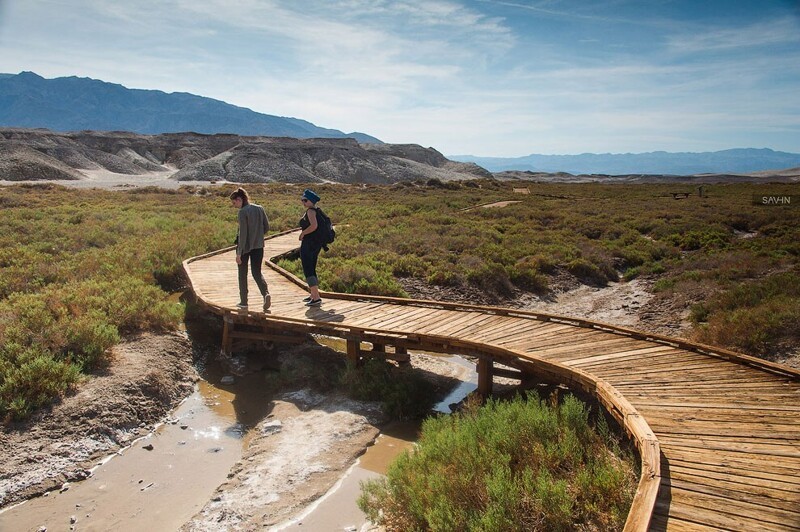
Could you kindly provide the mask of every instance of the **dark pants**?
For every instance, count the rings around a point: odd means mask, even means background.
[[[264,248],[256,248],[241,256],[241,264],[238,264],[238,278],[240,298],[240,302],[246,304],[248,300],[247,265],[249,259],[252,275],[262,295],[264,295],[268,292],[267,284],[261,271],[264,252]]]
[[[300,250],[300,256],[304,275],[309,287],[318,286],[318,280],[316,270],[318,258],[323,245],[307,237],[302,240]]]

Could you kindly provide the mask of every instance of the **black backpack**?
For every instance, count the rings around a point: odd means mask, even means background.
[[[319,233],[317,239],[323,246],[323,247],[327,252],[327,245],[334,242],[336,235],[331,219],[320,209],[316,209],[318,228],[314,233]]]

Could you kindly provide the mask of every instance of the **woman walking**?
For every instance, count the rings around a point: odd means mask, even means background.
[[[302,230],[299,236],[301,243],[300,254],[303,271],[308,285],[310,295],[304,299],[305,305],[311,307],[320,306],[322,302],[319,292],[316,268],[319,254],[324,244],[320,238],[319,223],[316,204],[321,198],[310,189],[306,189],[301,197],[301,201],[306,210],[299,224]]]
[[[248,299],[247,266],[249,261],[252,275],[263,297],[263,310],[266,311],[271,306],[271,297],[269,293],[267,284],[261,271],[264,252],[264,236],[269,228],[269,222],[264,209],[259,205],[250,203],[249,195],[241,186],[229,196],[233,207],[238,208],[238,231],[236,239],[237,248],[236,253],[236,260],[238,267],[238,280],[240,300],[237,308],[248,308]]]

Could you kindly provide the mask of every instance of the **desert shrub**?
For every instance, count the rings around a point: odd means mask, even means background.
[[[80,368],[66,360],[59,360],[53,357],[51,353],[37,346],[25,346],[12,342],[4,342],[0,347],[0,413],[18,421],[27,417],[37,409],[50,403],[56,397],[67,391],[80,379]]]
[[[524,290],[535,293],[543,293],[547,291],[548,287],[548,281],[546,276],[540,273],[535,269],[529,267],[523,264],[518,264],[511,267],[509,276],[512,283],[516,286]]]
[[[657,293],[662,292],[669,291],[675,287],[677,282],[674,278],[665,278],[657,280],[652,287],[653,292]]]
[[[509,296],[513,294],[513,285],[504,266],[495,262],[487,262],[474,269],[467,272],[467,280],[470,284],[479,288],[486,293],[501,296]]]
[[[698,329],[697,338],[702,342],[727,347],[746,353],[769,358],[774,356],[783,344],[796,345],[800,338],[800,299],[780,297],[750,307],[740,308],[729,312],[706,315],[707,325]]]
[[[629,455],[620,458],[618,446],[609,443],[590,426],[588,408],[571,395],[552,409],[533,394],[525,400],[519,397],[509,402],[490,400],[483,408],[473,404],[459,414],[425,419],[417,448],[400,456],[390,467],[386,478],[364,483],[358,503],[372,521],[396,530],[525,530],[622,529],[636,486],[636,473]]]
[[[387,296],[407,297],[407,294],[394,277],[387,263],[370,256],[363,256],[358,258],[331,261],[323,260],[318,263],[317,270],[321,289],[327,291]],[[298,258],[294,260],[282,260],[277,264],[304,280],[301,262]]]
[[[566,264],[566,269],[573,275],[585,283],[603,286],[607,284],[608,280],[606,276],[597,265],[583,258],[578,258]]]
[[[0,381],[4,387],[0,416],[24,417],[68,390],[81,372],[105,363],[109,349],[125,334],[140,330],[173,329],[182,318],[183,306],[167,302],[162,288],[182,288],[181,262],[188,257],[228,245],[235,234],[235,222],[216,223],[231,214],[221,199],[218,204],[179,192],[165,193],[157,189],[137,190],[135,194],[94,190],[91,194],[61,187],[23,186],[3,189],[4,196],[21,199],[10,203],[0,219],[0,313],[0,347],[21,361],[19,367],[7,364],[0,366]],[[42,372],[42,384],[33,385],[35,371]]]
[[[800,274],[791,271],[776,274],[766,278],[737,285],[731,289],[717,294],[708,301],[694,306],[691,313],[692,320],[700,326],[695,336],[702,342],[728,347],[758,356],[774,356],[777,350],[800,343]]]
[[[425,277],[428,269],[427,263],[422,259],[415,255],[404,255],[398,257],[391,262],[392,274],[397,277]]]
[[[729,233],[719,228],[710,228],[691,230],[681,234],[674,234],[670,239],[673,244],[686,251],[690,251],[702,249],[706,250],[711,249],[719,249],[727,247],[730,237]]]
[[[460,286],[462,283],[462,278],[459,272],[455,271],[445,265],[444,267],[432,269],[427,278],[427,282],[433,285],[444,286]]]

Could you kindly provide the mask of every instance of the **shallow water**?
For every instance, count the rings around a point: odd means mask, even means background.
[[[353,531],[368,530],[373,527],[356,503],[361,491],[361,483],[379,478],[386,474],[389,466],[403,451],[412,449],[419,435],[420,422],[393,422],[385,426],[376,440],[338,482],[321,498],[308,507],[300,515],[269,530],[299,532],[313,530],[340,530]],[[434,408],[437,412],[451,413],[450,405],[460,401],[477,388],[477,375],[474,364],[458,356],[424,353],[428,355],[441,357],[468,370],[468,377]],[[346,344],[332,338],[317,338],[318,342],[336,349]]]
[[[230,386],[214,385],[222,378],[217,367],[207,369],[207,380],[200,380],[195,390],[172,414],[171,420],[125,449],[106,458],[93,469],[92,476],[84,481],[67,485],[65,491],[55,491],[0,512],[0,531],[37,531],[44,526],[48,531],[69,530],[124,530],[128,531],[176,530],[204,506],[216,488],[225,481],[232,466],[241,458],[248,428],[266,415],[269,399],[260,385],[264,378],[262,374],[239,378]]]

